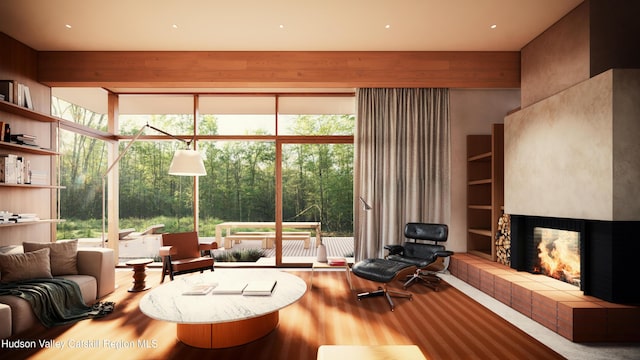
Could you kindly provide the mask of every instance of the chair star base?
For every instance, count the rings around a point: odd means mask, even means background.
[[[441,280],[439,277],[434,274],[430,273],[426,273],[418,269],[414,274],[407,276],[402,288],[406,289],[415,283],[420,283],[430,288],[435,291],[438,291]]]
[[[409,298],[407,299],[412,300],[412,294],[407,292],[403,292],[391,290],[388,290],[385,285],[384,287],[378,287],[378,290],[369,292],[365,292],[357,294],[358,301],[364,298],[376,297],[385,296],[389,304],[392,312],[396,308],[392,298],[393,297]]]

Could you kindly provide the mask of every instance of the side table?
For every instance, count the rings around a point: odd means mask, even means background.
[[[133,283],[133,287],[128,290],[130,292],[139,292],[144,291],[150,289],[146,285],[145,278],[146,280],[146,266],[154,261],[151,259],[135,259],[135,260],[126,261],[125,265],[133,267],[133,277],[134,281]]]
[[[344,264],[332,265],[330,263],[320,262],[314,261],[312,265],[312,270],[310,284],[310,288],[313,288],[313,278],[315,269],[330,268],[344,268],[346,272],[346,277],[348,285],[350,290],[353,290],[353,288],[351,280],[349,263],[345,260]]]

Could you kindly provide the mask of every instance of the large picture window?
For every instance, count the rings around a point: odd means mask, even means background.
[[[173,232],[197,230],[201,238],[218,240],[223,250],[215,252],[220,261],[236,261],[245,255],[281,262],[311,261],[315,259],[318,242],[339,239],[341,245],[328,248],[330,256],[352,256],[353,240],[353,140],[355,103],[352,95],[272,94],[142,95],[141,94],[118,96],[118,116],[116,126],[120,153],[143,125],[148,124],[183,138],[193,140],[192,144],[203,156],[208,175],[196,178],[167,175],[167,169],[175,149],[185,147],[183,143],[149,129],[130,147],[118,164],[119,229],[131,231],[119,244],[121,261],[137,257],[156,257],[161,238],[156,232]],[[83,144],[61,142],[64,162],[61,170],[67,191],[61,194],[61,215],[68,220],[59,226],[58,238],[79,237],[77,227],[81,227],[87,241],[100,235],[100,194],[96,190],[106,166],[106,147],[100,139],[84,136],[95,145],[93,150],[86,149]],[[71,184],[79,182],[69,176],[85,152],[96,159],[85,164],[96,163],[95,167],[83,169],[84,176],[96,179],[92,196],[95,200],[91,211],[76,211],[71,200],[87,196],[87,191]],[[275,246],[275,222],[279,217],[286,223],[296,223],[290,228],[284,226],[281,246]],[[231,230],[220,232],[220,224],[242,223]],[[306,229],[298,228],[299,223],[317,224]],[[277,202],[281,202],[282,215],[277,217]],[[235,237],[232,242],[225,241],[226,234]],[[100,129],[108,128],[104,121]]]

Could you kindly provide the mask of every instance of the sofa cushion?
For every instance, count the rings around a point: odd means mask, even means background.
[[[30,303],[27,301],[17,296],[9,295],[0,296],[0,303],[8,305],[11,309],[11,331],[14,335],[25,331],[39,323],[39,321],[34,312]]]
[[[10,337],[12,334],[12,322],[11,315],[12,315],[10,306],[2,303],[0,303],[0,339],[4,339]]]
[[[97,280],[93,276],[85,275],[65,275],[63,276],[58,276],[55,278],[61,278],[73,281],[78,285],[81,291],[84,302],[88,305],[92,305],[96,301],[97,295],[97,287],[98,289]]]
[[[0,254],[0,282],[4,283],[9,282],[32,279],[39,278],[52,278],[50,267],[50,259],[49,255],[50,251],[47,247],[36,251],[19,254],[14,254],[8,255]]]
[[[50,248],[50,259],[51,273],[53,276],[66,275],[73,275],[78,274],[77,263],[77,240],[71,240],[67,241],[61,241],[50,243],[40,243],[24,242],[23,246],[25,253],[45,248]]]

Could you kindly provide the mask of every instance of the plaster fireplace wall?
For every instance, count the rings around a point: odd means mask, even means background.
[[[508,116],[505,120],[505,213],[615,221],[640,221],[640,129],[640,69],[626,70],[610,70]]]

